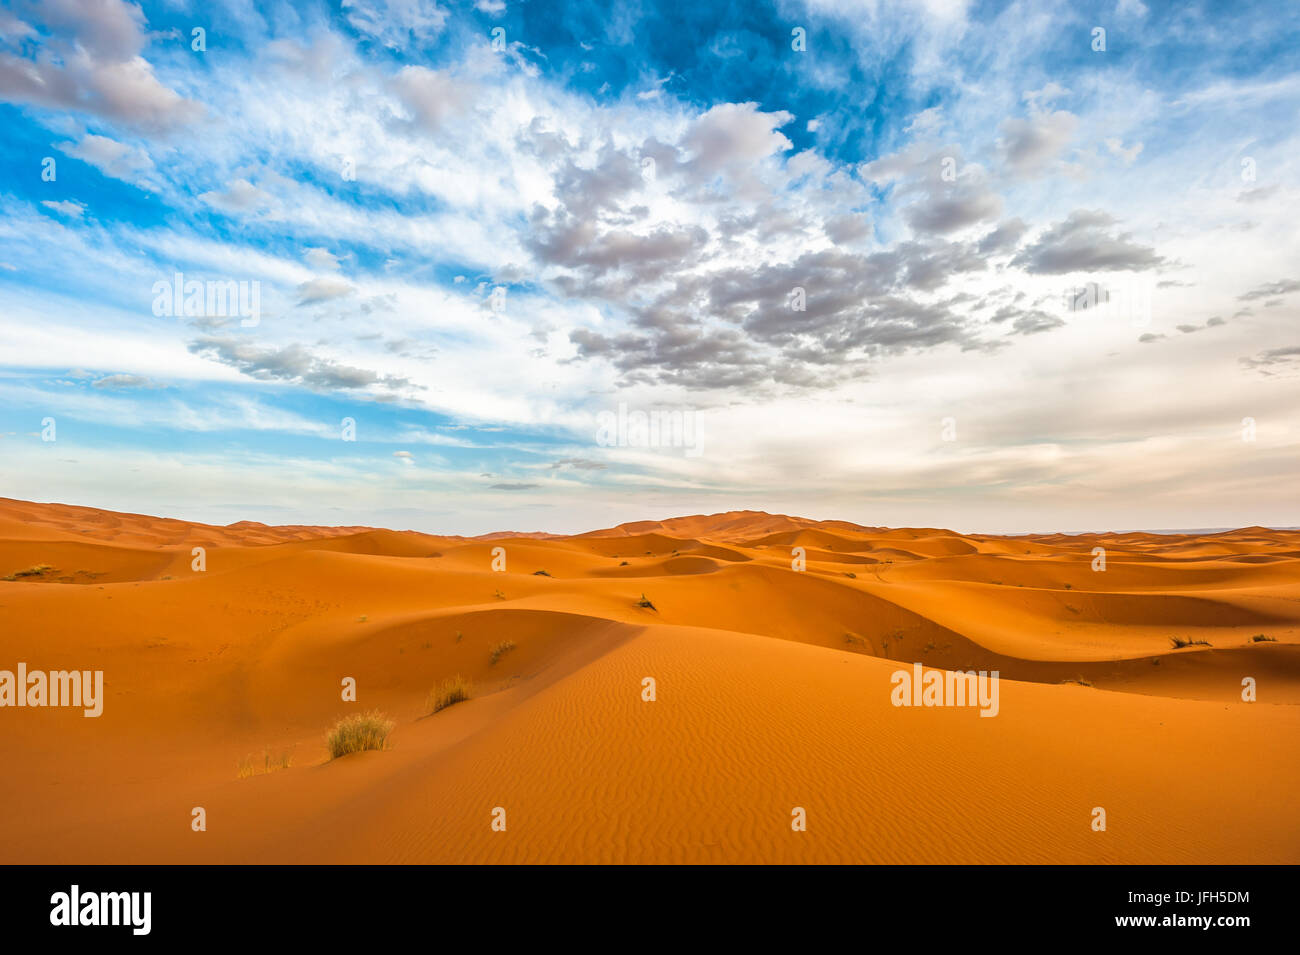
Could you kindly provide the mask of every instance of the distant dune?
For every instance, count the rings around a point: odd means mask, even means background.
[[[0,708],[0,863],[565,862],[1300,863],[1300,531],[1255,527],[1209,534],[989,535],[874,527],[746,511],[637,522],[571,536],[506,532],[470,538],[356,527],[209,525],[80,507],[0,499],[0,670],[103,670],[103,716],[47,706]],[[935,670],[999,671],[1001,699],[994,719],[971,707],[895,706],[894,673]],[[340,717],[373,709],[395,722],[387,749],[329,759],[324,736]],[[429,690],[457,674],[473,682],[473,697],[429,715]],[[356,680],[356,703],[340,698],[344,678]],[[206,832],[191,830],[194,807],[205,810]],[[806,812],[806,832],[791,829],[796,806]],[[1093,830],[1094,808],[1105,809],[1106,831]],[[491,828],[496,809],[504,809],[505,832]]]

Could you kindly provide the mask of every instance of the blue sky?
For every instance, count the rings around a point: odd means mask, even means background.
[[[1072,3],[867,0],[698,4],[516,2],[128,3],[121,0],[48,0],[0,8],[0,494],[223,522],[364,523],[462,534],[501,529],[577,531],[624,521],[744,507],[882,524],[997,532],[1300,523],[1294,487],[1300,402],[1297,237],[1300,6],[1274,3]],[[190,314],[159,313],[179,273],[198,294]],[[243,289],[247,310],[220,307],[227,291]],[[638,428],[661,416],[665,435]]]

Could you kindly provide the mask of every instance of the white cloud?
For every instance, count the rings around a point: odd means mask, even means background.
[[[66,217],[73,218],[81,218],[85,211],[85,206],[78,202],[67,200],[44,200],[40,204]]]
[[[217,209],[232,214],[242,215],[259,212],[270,207],[273,202],[273,196],[241,177],[229,182],[224,190],[203,192],[199,195],[200,199]]]
[[[359,32],[374,38],[393,49],[404,49],[413,44],[418,45],[437,37],[444,31],[448,17],[448,10],[432,0],[343,0],[342,7],[348,23]]]
[[[299,305],[308,305],[326,302],[348,296],[355,292],[355,287],[342,279],[317,278],[298,285],[297,292]]]
[[[1130,147],[1124,147],[1120,139],[1114,137],[1105,139],[1105,145],[1109,151],[1126,165],[1131,165],[1143,150],[1143,143],[1138,142]]]
[[[695,120],[682,138],[682,144],[692,154],[691,165],[705,176],[740,165],[748,165],[792,148],[792,143],[777,129],[793,120],[793,115],[784,111],[760,112],[755,103],[728,103],[714,106]]]
[[[306,250],[303,257],[310,267],[320,272],[337,271],[340,267],[337,257],[326,249],[313,247]]]
[[[152,160],[142,148],[130,146],[107,137],[94,134],[85,134],[79,141],[62,143],[59,148],[68,155],[80,159],[97,168],[106,175],[129,181],[141,181],[143,176],[154,169]]]

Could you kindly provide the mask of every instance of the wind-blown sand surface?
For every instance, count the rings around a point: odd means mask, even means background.
[[[746,512],[637,523],[570,537],[507,534],[471,539],[362,528],[211,526],[78,507],[0,500],[0,577],[45,564],[49,570],[0,582],[0,668],[104,670],[106,703],[98,720],[66,708],[0,708],[0,861],[49,863],[172,862],[609,862],[1300,863],[1300,532],[1253,528],[1208,535],[974,536],[933,529],[886,529]],[[998,716],[967,707],[894,707],[890,674],[913,665],[1001,672]],[[388,748],[329,760],[323,736],[339,717],[374,708],[396,722]],[[455,673],[475,681],[473,699],[426,716],[429,689]],[[356,678],[358,702],[341,701],[342,678]],[[190,570],[194,546],[206,547],[206,572]],[[207,831],[191,831],[192,808],[206,809]],[[792,808],[806,809],[807,832],[791,830]],[[1258,701],[1242,702],[1242,678],[1256,680]],[[492,548],[505,547],[507,570],[492,571]],[[1106,809],[1107,831],[1092,831],[1093,807]],[[490,829],[494,807],[506,809],[506,832]],[[1106,571],[1090,569],[1096,546],[1106,548]],[[805,548],[807,570],[792,570],[793,547]],[[643,678],[656,680],[656,701],[642,701]],[[517,646],[492,663],[491,648],[507,639]],[[1209,642],[1176,650],[1173,638]]]

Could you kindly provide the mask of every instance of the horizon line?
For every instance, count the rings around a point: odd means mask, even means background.
[[[0,497],[0,502],[49,507],[74,508],[131,517],[174,521],[195,526],[226,530],[243,525],[254,525],[270,529],[299,528],[381,530],[396,533],[414,533],[432,537],[461,538],[467,540],[482,540],[509,535],[526,537],[574,538],[642,523],[662,525],[672,521],[733,515],[759,515],[807,523],[811,525],[848,524],[863,530],[894,531],[938,531],[960,536],[1004,538],[1067,536],[1120,536],[1128,534],[1148,534],[1164,536],[1212,536],[1254,529],[1277,531],[1300,531],[1300,526],[1286,525],[1252,524],[1232,527],[1169,528],[1131,528],[1127,529],[1034,531],[1011,533],[961,530],[940,525],[866,525],[840,518],[819,519],[758,509],[742,509],[703,513],[678,514],[663,518],[642,518],[622,521],[612,525],[569,533],[540,530],[523,531],[510,529],[500,529],[473,535],[434,532],[369,524],[287,523],[270,524],[246,518],[224,524],[82,504]]]

